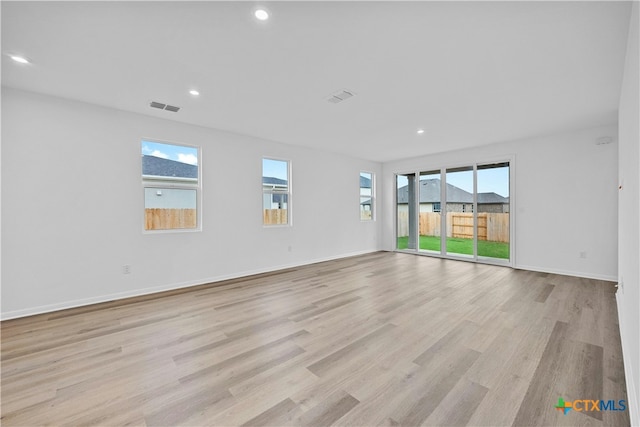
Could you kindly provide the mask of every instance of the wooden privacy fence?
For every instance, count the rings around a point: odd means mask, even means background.
[[[509,213],[478,213],[478,239],[499,242],[509,242]],[[473,213],[447,212],[447,237],[462,238],[473,238]],[[429,236],[441,236],[441,216],[439,213],[427,212],[421,212],[419,218],[419,234]],[[408,236],[409,232],[408,227],[408,212],[398,212],[398,237]]]
[[[197,213],[196,209],[177,209],[155,208],[145,209],[145,230],[185,229],[193,228],[197,228]]]
[[[452,229],[450,237],[472,239],[474,231],[473,214],[457,213],[453,213],[449,216]],[[486,213],[478,213],[478,240],[487,240],[487,220]]]
[[[263,218],[263,225],[274,225],[287,224],[287,209],[264,209]]]
[[[486,241],[509,242],[510,240],[510,213],[480,213],[478,215],[486,215]]]
[[[372,212],[369,210],[362,210],[360,211],[361,215],[361,220],[371,220],[372,218]]]
[[[176,209],[154,208],[145,209],[145,230],[179,229],[197,228],[197,213],[196,209]],[[265,225],[272,225],[287,224],[287,209],[265,209],[263,217]]]

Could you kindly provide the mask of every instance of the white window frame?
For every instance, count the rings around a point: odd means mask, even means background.
[[[292,217],[293,219],[292,198],[292,160],[269,156],[263,156],[261,159],[261,173],[260,178],[262,190],[261,196],[263,199],[261,203],[261,220],[263,227],[268,228],[293,227]],[[282,162],[286,162],[287,166],[287,193],[270,190],[266,190],[263,183],[264,173],[264,160],[269,160]],[[264,224],[264,194],[287,194],[287,224]]]
[[[371,222],[376,220],[376,184],[375,173],[370,171],[363,170],[362,169],[358,175],[358,205],[359,209],[358,214],[361,222]],[[371,197],[370,195],[371,203],[371,219],[363,219],[361,213],[362,208],[360,204],[361,192],[362,187],[360,185],[360,178],[363,173],[371,175]]]
[[[183,233],[202,232],[202,148],[198,146],[182,143],[171,142],[154,138],[141,138],[139,141],[140,145],[145,141],[167,145],[188,147],[197,150],[198,164],[198,176],[196,179],[190,178],[175,178],[163,176],[143,175],[142,164],[140,160],[140,172],[142,187],[142,217],[141,221],[143,234]],[[147,188],[160,190],[165,189],[175,189],[196,190],[196,228],[191,228],[161,229],[153,230],[146,229],[145,216],[145,190]]]

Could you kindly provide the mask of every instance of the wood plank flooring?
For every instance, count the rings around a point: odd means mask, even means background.
[[[130,425],[149,426],[201,425],[242,426],[404,426],[433,425],[464,426],[554,425],[629,426],[628,411],[569,411],[566,415],[554,408],[559,399],[627,400],[613,283],[397,253],[382,252],[194,288],[2,322],[1,421],[4,426]]]

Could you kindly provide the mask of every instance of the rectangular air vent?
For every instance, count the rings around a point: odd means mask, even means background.
[[[327,101],[331,103],[336,103],[336,104],[348,99],[354,96],[355,94],[354,92],[346,90],[342,90],[330,95],[327,99]]]
[[[150,102],[150,107],[164,110],[174,112],[178,112],[180,109],[180,107],[169,105],[162,103],[154,101]]]
[[[166,104],[161,103],[152,101],[150,104],[151,107],[153,108],[164,109],[166,106]]]

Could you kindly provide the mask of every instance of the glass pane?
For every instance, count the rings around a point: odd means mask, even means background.
[[[466,168],[447,169],[446,174],[446,222],[447,226],[446,253],[461,256],[473,257],[474,253],[473,246],[474,229],[473,206],[473,167],[464,167]]]
[[[371,220],[373,217],[372,213],[373,211],[372,193],[373,187],[373,174],[365,172],[361,172],[359,180],[360,182],[360,214],[361,220]]]
[[[288,162],[284,161],[264,158],[263,161],[263,189],[265,189],[282,192],[288,192]]]
[[[360,212],[361,220],[371,220],[372,218],[372,201],[371,197],[360,197]]]
[[[193,189],[161,188],[151,187],[144,187],[145,211],[145,230],[193,229],[197,227],[197,190]]]
[[[371,173],[361,172],[360,175],[360,195],[363,196],[371,196],[372,194],[372,175]]]
[[[153,142],[144,140],[141,142],[142,164],[142,172],[143,178],[147,180],[154,179],[165,181],[169,180],[183,183],[188,182],[197,183],[198,179],[198,149],[194,147]]]
[[[263,193],[263,221],[264,225],[284,225],[288,224],[288,194],[268,193]]]
[[[289,163],[286,161],[263,158],[263,173],[262,177],[263,193],[263,225],[279,225],[288,224],[289,186]]]
[[[418,227],[415,191],[416,178],[415,174],[407,174],[403,175],[397,175],[397,249],[417,249]]]
[[[419,248],[424,251],[441,253],[441,186],[440,171],[433,171],[429,172],[420,172],[419,209]]]
[[[509,233],[510,211],[509,162],[477,166],[477,178],[478,234],[478,256],[509,260],[509,250],[510,240]]]

